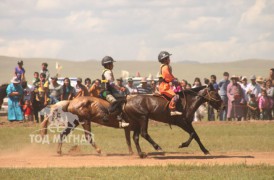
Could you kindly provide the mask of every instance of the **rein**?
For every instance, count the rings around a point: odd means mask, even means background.
[[[209,97],[198,94],[199,93],[194,91],[190,89],[187,91],[190,91],[195,94],[195,95],[203,98],[209,101],[213,101],[218,102],[222,100],[218,100],[211,96],[207,88],[206,91],[206,92]]]

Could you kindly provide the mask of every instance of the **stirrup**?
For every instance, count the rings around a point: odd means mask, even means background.
[[[171,111],[170,114],[171,116],[182,115],[182,112],[176,111]]]

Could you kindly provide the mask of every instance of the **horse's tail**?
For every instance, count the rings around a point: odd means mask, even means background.
[[[42,137],[47,134],[47,127],[49,122],[49,118],[52,114],[53,111],[58,109],[62,109],[65,113],[67,111],[68,107],[70,101],[68,100],[64,101],[61,101],[51,106],[50,107],[50,114],[45,118],[41,124],[41,128],[40,133]]]

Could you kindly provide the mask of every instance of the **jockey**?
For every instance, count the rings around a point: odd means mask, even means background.
[[[123,87],[120,87],[115,84],[114,79],[115,81],[114,76],[112,71],[113,67],[114,67],[113,62],[115,62],[112,57],[108,56],[106,56],[102,59],[101,63],[104,68],[102,75],[101,87],[102,89],[101,93],[101,97],[106,100],[113,105],[113,103],[117,101],[113,94],[115,90],[123,91],[127,90]],[[121,114],[120,112],[117,116],[117,120],[119,120],[119,123],[120,127],[125,127],[129,126],[129,123],[126,123],[122,118]],[[110,115],[109,113],[108,116]],[[107,116],[106,118],[108,118]]]
[[[176,104],[179,99],[179,96],[175,94],[175,93],[170,85],[170,82],[173,82],[173,84],[176,80],[172,73],[172,67],[168,64],[170,64],[170,56],[172,55],[165,51],[161,51],[158,56],[158,60],[161,64],[160,73],[159,83],[160,82],[159,86],[159,90],[160,94],[166,95],[167,97],[171,98],[171,100],[169,104],[170,114],[171,116],[182,115],[182,112],[180,112],[176,110]]]

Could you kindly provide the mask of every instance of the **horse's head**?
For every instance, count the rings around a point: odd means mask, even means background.
[[[200,94],[209,104],[210,105],[217,110],[219,110],[223,108],[223,102],[219,94],[218,95],[218,91],[216,91],[211,83],[206,88],[199,92],[202,94]]]

